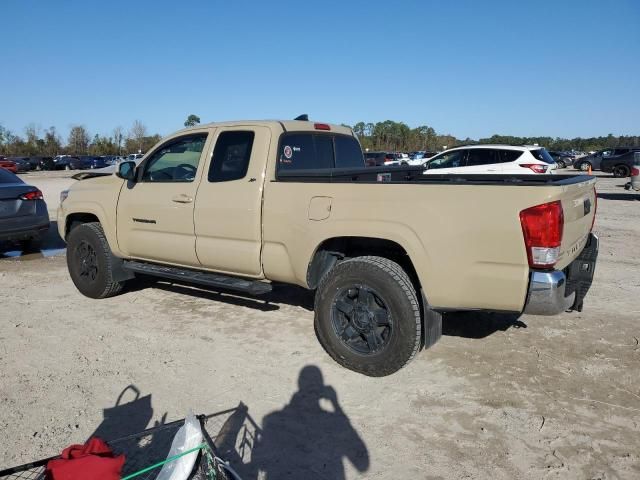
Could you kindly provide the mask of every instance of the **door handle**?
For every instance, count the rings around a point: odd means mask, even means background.
[[[185,194],[179,194],[172,197],[172,201],[178,203],[184,203],[184,204],[193,202],[193,198]]]

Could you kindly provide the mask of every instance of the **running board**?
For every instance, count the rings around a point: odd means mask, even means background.
[[[239,278],[222,274],[211,273],[176,267],[133,261],[124,261],[122,267],[126,270],[133,272],[196,284],[212,287],[233,290],[255,295],[261,295],[272,291],[272,284],[264,282]]]

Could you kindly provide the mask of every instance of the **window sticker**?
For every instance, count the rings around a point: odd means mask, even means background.
[[[292,148],[288,145],[284,147],[284,155],[287,159],[291,159],[293,154]]]

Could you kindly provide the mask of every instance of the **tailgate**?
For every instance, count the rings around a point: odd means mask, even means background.
[[[564,227],[560,255],[556,268],[563,269],[576,258],[578,257],[585,245],[593,223],[593,219],[596,211],[596,195],[595,184],[596,180],[594,177],[592,180],[564,187],[560,200],[562,204],[564,217]]]

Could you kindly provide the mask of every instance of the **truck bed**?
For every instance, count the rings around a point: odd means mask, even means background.
[[[291,170],[279,172],[277,181],[290,182],[326,183],[386,183],[461,184],[547,186],[551,185],[558,186],[577,184],[594,178],[586,175],[530,174],[517,175],[499,174],[423,174],[425,168],[419,167],[364,167],[360,168],[337,168],[302,170]]]

